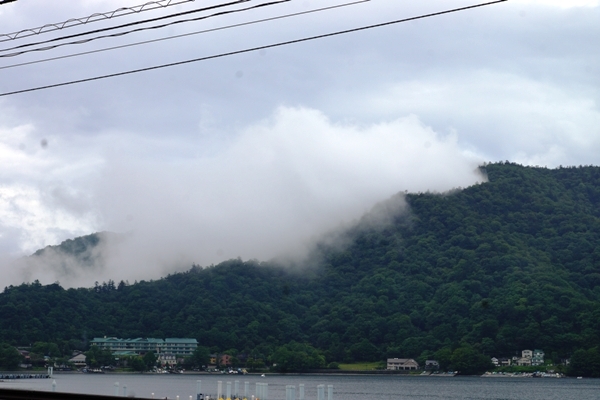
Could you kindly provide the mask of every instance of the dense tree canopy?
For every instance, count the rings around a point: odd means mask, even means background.
[[[186,364],[190,365],[194,367],[201,367],[205,366],[209,364],[210,356],[210,350],[205,346],[199,345],[194,351],[191,356],[187,357]]]
[[[115,358],[110,350],[102,349],[97,346],[91,345],[89,351],[85,352],[87,366],[88,365],[93,368],[100,368],[98,367],[113,365]]]
[[[319,350],[327,361],[365,361],[390,357],[428,357],[446,348],[449,366],[475,353],[491,356],[512,356],[519,350],[540,348],[557,360],[600,346],[600,167],[545,169],[502,163],[481,167],[489,182],[443,194],[425,193],[400,195],[377,206],[350,229],[318,246],[310,260],[294,267],[283,267],[274,262],[231,260],[205,269],[194,265],[188,272],[174,274],[156,281],[142,281],[134,284],[107,282],[90,289],[64,289],[57,284],[43,286],[37,282],[6,288],[0,296],[0,339],[15,344],[76,341],[84,343],[93,336],[148,337],[193,337],[212,351],[234,349],[264,361],[292,342],[305,344]]]
[[[0,367],[9,370],[16,370],[23,358],[17,349],[13,346],[7,343],[0,343]]]
[[[325,367],[325,358],[313,347],[307,344],[303,344],[292,341],[288,344],[277,348],[272,356],[272,360],[276,371],[282,372],[299,371],[307,371],[313,369],[317,369]]]

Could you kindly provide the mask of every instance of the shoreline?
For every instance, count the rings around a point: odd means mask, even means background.
[[[186,371],[176,374],[158,374],[151,372],[117,371],[108,371],[101,373],[86,373],[76,370],[71,371],[54,371],[52,377],[63,375],[141,375],[145,376],[160,375],[169,375],[208,376],[225,376],[229,377],[256,376],[260,377],[261,375],[277,377],[286,376],[325,376],[329,375],[336,376],[394,376],[443,378],[460,377],[499,378],[512,378],[516,379],[531,378],[533,376],[526,374],[509,373],[501,374],[494,374],[488,373],[480,375],[464,375],[441,373],[436,374],[410,373],[406,371],[374,370],[353,371],[341,370],[316,370],[304,372],[290,372],[286,373],[272,372],[252,372],[245,374],[232,374],[217,372],[195,371]],[[0,375],[46,375],[34,371],[30,372],[16,371],[0,371]],[[16,378],[9,381],[26,381],[30,378]],[[559,378],[565,379],[576,378],[564,375]],[[544,378],[558,378],[555,376],[544,376]],[[52,379],[50,377],[44,379]]]

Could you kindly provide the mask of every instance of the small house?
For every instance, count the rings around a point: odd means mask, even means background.
[[[387,370],[415,370],[419,369],[419,365],[414,359],[394,358],[388,358],[387,361]]]

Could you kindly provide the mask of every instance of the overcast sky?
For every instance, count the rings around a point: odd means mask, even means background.
[[[0,97],[0,267],[5,269],[0,285],[34,279],[89,286],[101,279],[150,279],[197,264],[208,265],[233,257],[265,259],[287,252],[298,252],[320,234],[357,219],[376,204],[401,191],[444,191],[482,181],[475,171],[482,162],[508,160],[528,165],[598,165],[600,156],[600,52],[600,9],[598,0],[512,0],[494,5],[306,42],[58,88]],[[373,0],[329,10],[52,61],[20,64],[205,30],[346,3],[350,0],[292,0],[285,3],[127,35],[0,58],[0,93],[4,93],[235,51],[421,15],[478,3],[460,0]],[[25,276],[6,261],[77,236],[103,230],[128,234],[129,245],[114,253],[102,271],[72,277],[39,268]],[[0,6],[0,28],[6,34],[143,3],[147,0],[20,0]],[[16,52],[10,47],[224,3],[211,0],[181,1],[178,5],[1,43],[0,56]],[[179,18],[189,18],[262,4],[254,0],[229,7]]]

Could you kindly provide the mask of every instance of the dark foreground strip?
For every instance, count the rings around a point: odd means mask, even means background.
[[[117,398],[124,398],[120,397],[100,395],[83,394],[73,393],[51,392],[24,390],[0,388],[0,400],[79,400],[113,400]],[[148,398],[143,398],[135,397],[143,400]]]

